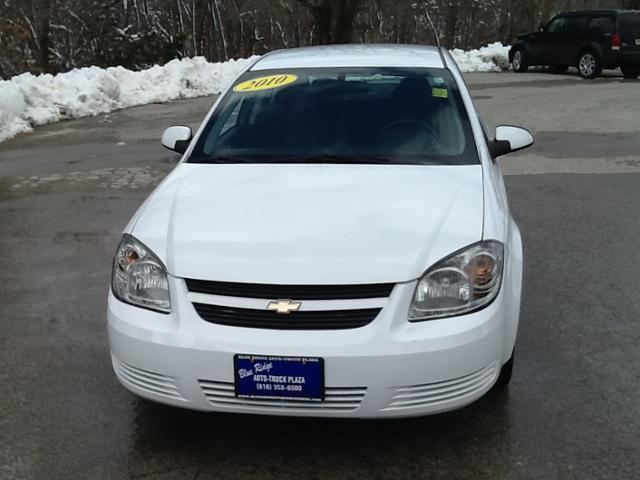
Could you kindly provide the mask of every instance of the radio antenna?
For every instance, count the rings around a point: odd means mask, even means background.
[[[442,51],[442,47],[440,43],[440,37],[438,31],[437,31],[428,11],[426,4],[423,8],[428,22],[436,41],[436,45],[444,67],[446,68],[447,65],[446,60]]]

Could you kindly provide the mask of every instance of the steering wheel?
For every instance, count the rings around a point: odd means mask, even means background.
[[[395,121],[385,126],[382,131],[380,137],[385,138],[388,134],[394,130],[398,130],[405,129],[405,131],[411,131],[412,128],[415,132],[413,135],[408,136],[408,138],[413,138],[419,135],[423,135],[425,138],[423,145],[424,148],[428,145],[435,146],[438,150],[442,150],[441,144],[438,138],[437,132],[429,125],[415,120],[406,119]]]

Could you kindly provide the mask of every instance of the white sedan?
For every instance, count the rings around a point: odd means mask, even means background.
[[[501,171],[495,158],[533,144],[531,133],[518,127],[499,127],[490,139],[456,64],[448,52],[433,47],[384,45],[306,47],[270,53],[255,61],[218,100],[194,136],[188,127],[171,127],[164,132],[162,145],[183,154],[182,160],[147,199],[128,224],[115,254],[107,317],[113,367],[120,382],[137,395],[174,406],[222,412],[333,417],[386,417],[426,415],[462,407],[510,380],[519,318],[523,259],[520,233],[510,214]]]

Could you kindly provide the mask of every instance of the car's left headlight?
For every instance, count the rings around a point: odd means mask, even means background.
[[[414,294],[409,312],[409,321],[422,321],[459,315],[477,310],[486,306],[494,300],[498,293],[502,282],[504,247],[502,243],[492,240],[488,240],[473,245],[446,258],[430,268],[418,282]]]
[[[171,306],[167,274],[166,269],[161,261],[144,245],[132,236],[125,233],[116,251],[112,273],[112,289],[115,296],[122,301],[137,306],[165,313],[171,312]]]

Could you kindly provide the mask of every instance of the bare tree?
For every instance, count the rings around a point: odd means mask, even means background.
[[[317,33],[316,39],[316,43],[320,44],[341,43],[349,43],[353,35],[353,25],[358,11],[362,4],[362,0],[298,0],[299,3],[308,9],[313,18]]]
[[[561,10],[613,7],[620,8],[640,8],[640,0],[460,0],[110,0],[0,0],[0,76],[4,78],[23,72],[57,72],[88,65],[108,66],[119,65],[136,69],[186,56],[202,55],[213,61],[265,53],[270,50],[314,44],[361,42],[434,43],[434,37],[426,17],[428,11],[445,46],[452,48],[474,48],[493,41],[511,42],[517,34],[534,29]]]

